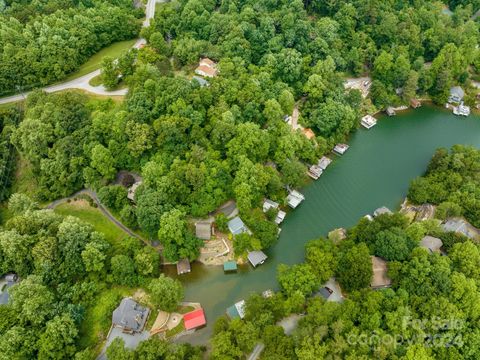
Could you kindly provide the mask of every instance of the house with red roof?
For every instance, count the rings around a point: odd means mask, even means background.
[[[202,308],[200,308],[186,314],[183,316],[184,324],[186,330],[196,329],[197,328],[205,325],[206,321],[204,312]]]

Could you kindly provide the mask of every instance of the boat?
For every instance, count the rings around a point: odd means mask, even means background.
[[[343,155],[349,148],[349,145],[345,144],[338,144],[334,147],[333,151],[339,155]]]

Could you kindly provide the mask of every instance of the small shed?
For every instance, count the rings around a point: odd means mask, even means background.
[[[179,261],[176,266],[177,266],[177,274],[180,275],[188,273],[192,272],[191,271],[191,267],[190,263],[188,259],[183,259]]]
[[[201,308],[188,313],[183,316],[184,324],[186,330],[190,330],[198,328],[205,325],[206,324],[206,320],[204,312],[205,311]]]
[[[426,235],[420,242],[419,246],[428,250],[428,251],[432,253],[436,252],[440,252],[440,250],[443,245],[443,243],[441,239],[432,236]]]
[[[147,320],[150,310],[147,308],[140,305],[131,298],[123,298],[119,306],[114,311],[112,317],[112,322],[113,326],[122,329],[122,331],[129,333],[141,332],[146,324]]]
[[[389,287],[391,284],[391,279],[387,275],[387,263],[384,259],[374,256],[371,257],[373,274],[371,283],[371,287],[374,289]]]
[[[237,216],[228,222],[228,227],[231,233],[235,236],[245,232],[249,232],[248,228],[246,226],[243,222],[240,217]]]
[[[223,264],[224,272],[233,272],[237,271],[237,263],[234,261],[228,261]]]
[[[267,258],[267,256],[261,251],[252,251],[248,253],[248,259],[252,266],[255,267],[264,263]]]
[[[210,240],[210,239],[212,235],[212,223],[208,221],[200,221],[195,223],[196,237],[203,240]]]

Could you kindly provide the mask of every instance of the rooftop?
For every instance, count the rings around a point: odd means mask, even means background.
[[[392,214],[392,211],[386,207],[384,206],[379,208],[374,211],[374,216],[376,217],[383,214]]]
[[[228,227],[230,231],[233,235],[237,235],[246,232],[248,232],[248,229],[241,219],[241,218],[237,216],[228,222]]]
[[[187,330],[189,330],[200,327],[206,324],[205,314],[204,313],[203,309],[200,308],[186,314],[183,317],[185,328]]]
[[[329,166],[332,161],[331,159],[325,156],[321,156],[323,157],[319,160],[318,165],[322,170],[324,170]]]
[[[196,237],[203,240],[208,240],[211,238],[212,232],[212,226],[211,222],[207,221],[200,221],[195,223]]]
[[[278,203],[268,199],[266,199],[263,204],[263,212],[267,212],[269,210],[273,208],[273,209],[277,209],[279,206],[279,204]]]
[[[238,270],[237,269],[237,263],[234,261],[228,261],[224,263],[223,266],[225,272],[234,271]]]
[[[248,259],[254,268],[255,267],[259,265],[264,263],[267,258],[267,256],[261,251],[252,251],[248,253]]]
[[[176,266],[177,268],[177,274],[180,275],[185,274],[191,272],[191,267],[190,263],[188,259],[183,259],[179,261],[178,262]]]
[[[200,65],[195,69],[195,73],[199,75],[210,77],[212,77],[216,76],[217,72],[218,71],[214,68],[204,65]]]
[[[430,251],[431,252],[440,252],[440,248],[444,245],[441,239],[427,235],[422,239],[420,243],[420,247],[424,248]]]
[[[140,305],[131,298],[123,298],[119,306],[113,311],[112,318],[112,322],[113,326],[121,328],[125,331],[130,332],[141,332],[143,329],[147,320],[149,313],[149,309]]]

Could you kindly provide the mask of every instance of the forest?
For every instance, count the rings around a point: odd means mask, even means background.
[[[91,56],[107,45],[117,41],[135,38],[140,28],[140,22],[138,18],[143,16],[143,10],[134,11],[131,1],[120,0],[116,1],[92,0],[75,1],[71,0],[0,0],[0,95],[16,93],[47,85],[60,80],[76,70]]]
[[[140,287],[150,293],[153,308],[165,307],[166,294],[174,293],[173,304],[183,299],[180,283],[160,274],[161,261],[196,260],[203,242],[194,235],[192,220],[212,216],[217,208],[232,198],[251,233],[233,238],[235,257],[244,257],[248,250],[269,249],[279,237],[274,213],[263,213],[261,206],[265,197],[286,205],[287,188],[299,188],[307,183],[306,168],[358,129],[361,116],[421,98],[443,106],[453,85],[461,85],[466,91],[465,102],[472,106],[477,92],[472,83],[480,80],[479,1],[373,0],[334,1],[292,0],[176,0],[160,5],[150,27],[139,30],[144,10],[125,0],[0,0],[0,95],[27,90],[58,82],[79,68],[92,55],[111,43],[140,36],[148,40],[145,46],[102,61],[102,81],[106,88],[129,86],[124,101],[106,100],[75,91],[50,94],[35,89],[24,102],[0,109],[0,220],[0,273],[16,272],[23,280],[11,290],[12,303],[0,307],[0,359],[94,359],[98,353],[98,341],[84,329],[92,325],[90,316],[98,301],[108,315],[101,318],[102,327],[111,323],[110,314],[124,294]],[[438,220],[460,215],[480,227],[477,195],[479,152],[471,147],[457,146],[436,151],[423,177],[413,180],[407,196],[413,204],[437,204],[436,219],[416,223],[399,213],[360,220],[341,242],[320,238],[307,243],[304,263],[278,267],[279,292],[269,299],[256,294],[248,298],[245,321],[219,319],[215,326],[210,355],[213,359],[240,359],[251,351],[259,339],[266,345],[261,359],[479,359],[478,290],[480,253],[477,244],[458,234],[442,232]],[[69,196],[84,188],[93,190],[100,200],[122,223],[147,241],[129,237],[119,245],[88,223],[43,208],[52,201]],[[152,339],[129,351],[117,340],[106,352],[113,359],[200,359],[204,349]],[[371,292],[371,254],[387,260],[392,288]],[[348,296],[342,304],[324,301],[313,294],[331,277],[335,277]],[[204,86],[192,79],[194,69],[204,56],[218,63],[218,74]],[[127,198],[127,188],[115,180],[120,170],[136,173],[143,179],[132,201]],[[425,234],[443,239],[445,255],[431,254],[417,246]],[[344,88],[345,78],[371,76],[370,95]],[[276,322],[291,314],[305,314],[293,336],[286,336]],[[370,334],[403,340],[398,343],[351,343],[351,339]],[[316,134],[311,139],[284,120],[299,110],[299,124]],[[413,327],[404,320],[439,319],[445,323]],[[216,229],[226,232],[226,217],[215,216]],[[426,346],[438,333],[445,346]],[[448,328],[450,319],[461,320],[461,328]],[[164,290],[160,295],[148,290],[158,284]],[[161,254],[149,245],[160,242]]]
[[[264,297],[256,293],[247,300],[245,319],[228,321],[224,318],[217,320],[212,341],[211,359],[240,359],[251,352],[257,343],[264,343],[261,359],[421,359],[475,359],[479,357],[479,334],[477,325],[480,314],[478,304],[480,293],[478,289],[480,252],[478,243],[456,233],[443,231],[437,218],[414,223],[402,213],[380,215],[372,221],[364,218],[348,231],[346,239],[321,238],[310,241],[305,248],[305,262],[291,266],[279,265],[277,275],[281,290],[272,297]],[[370,289],[372,275],[372,255],[388,260],[388,276],[391,280],[391,287],[375,290]],[[343,301],[324,300],[319,290],[332,275],[339,282],[344,296]],[[420,241],[426,235],[439,237],[444,243],[442,252],[434,252],[418,246]],[[292,314],[301,314],[298,328],[288,337],[278,322]]]

